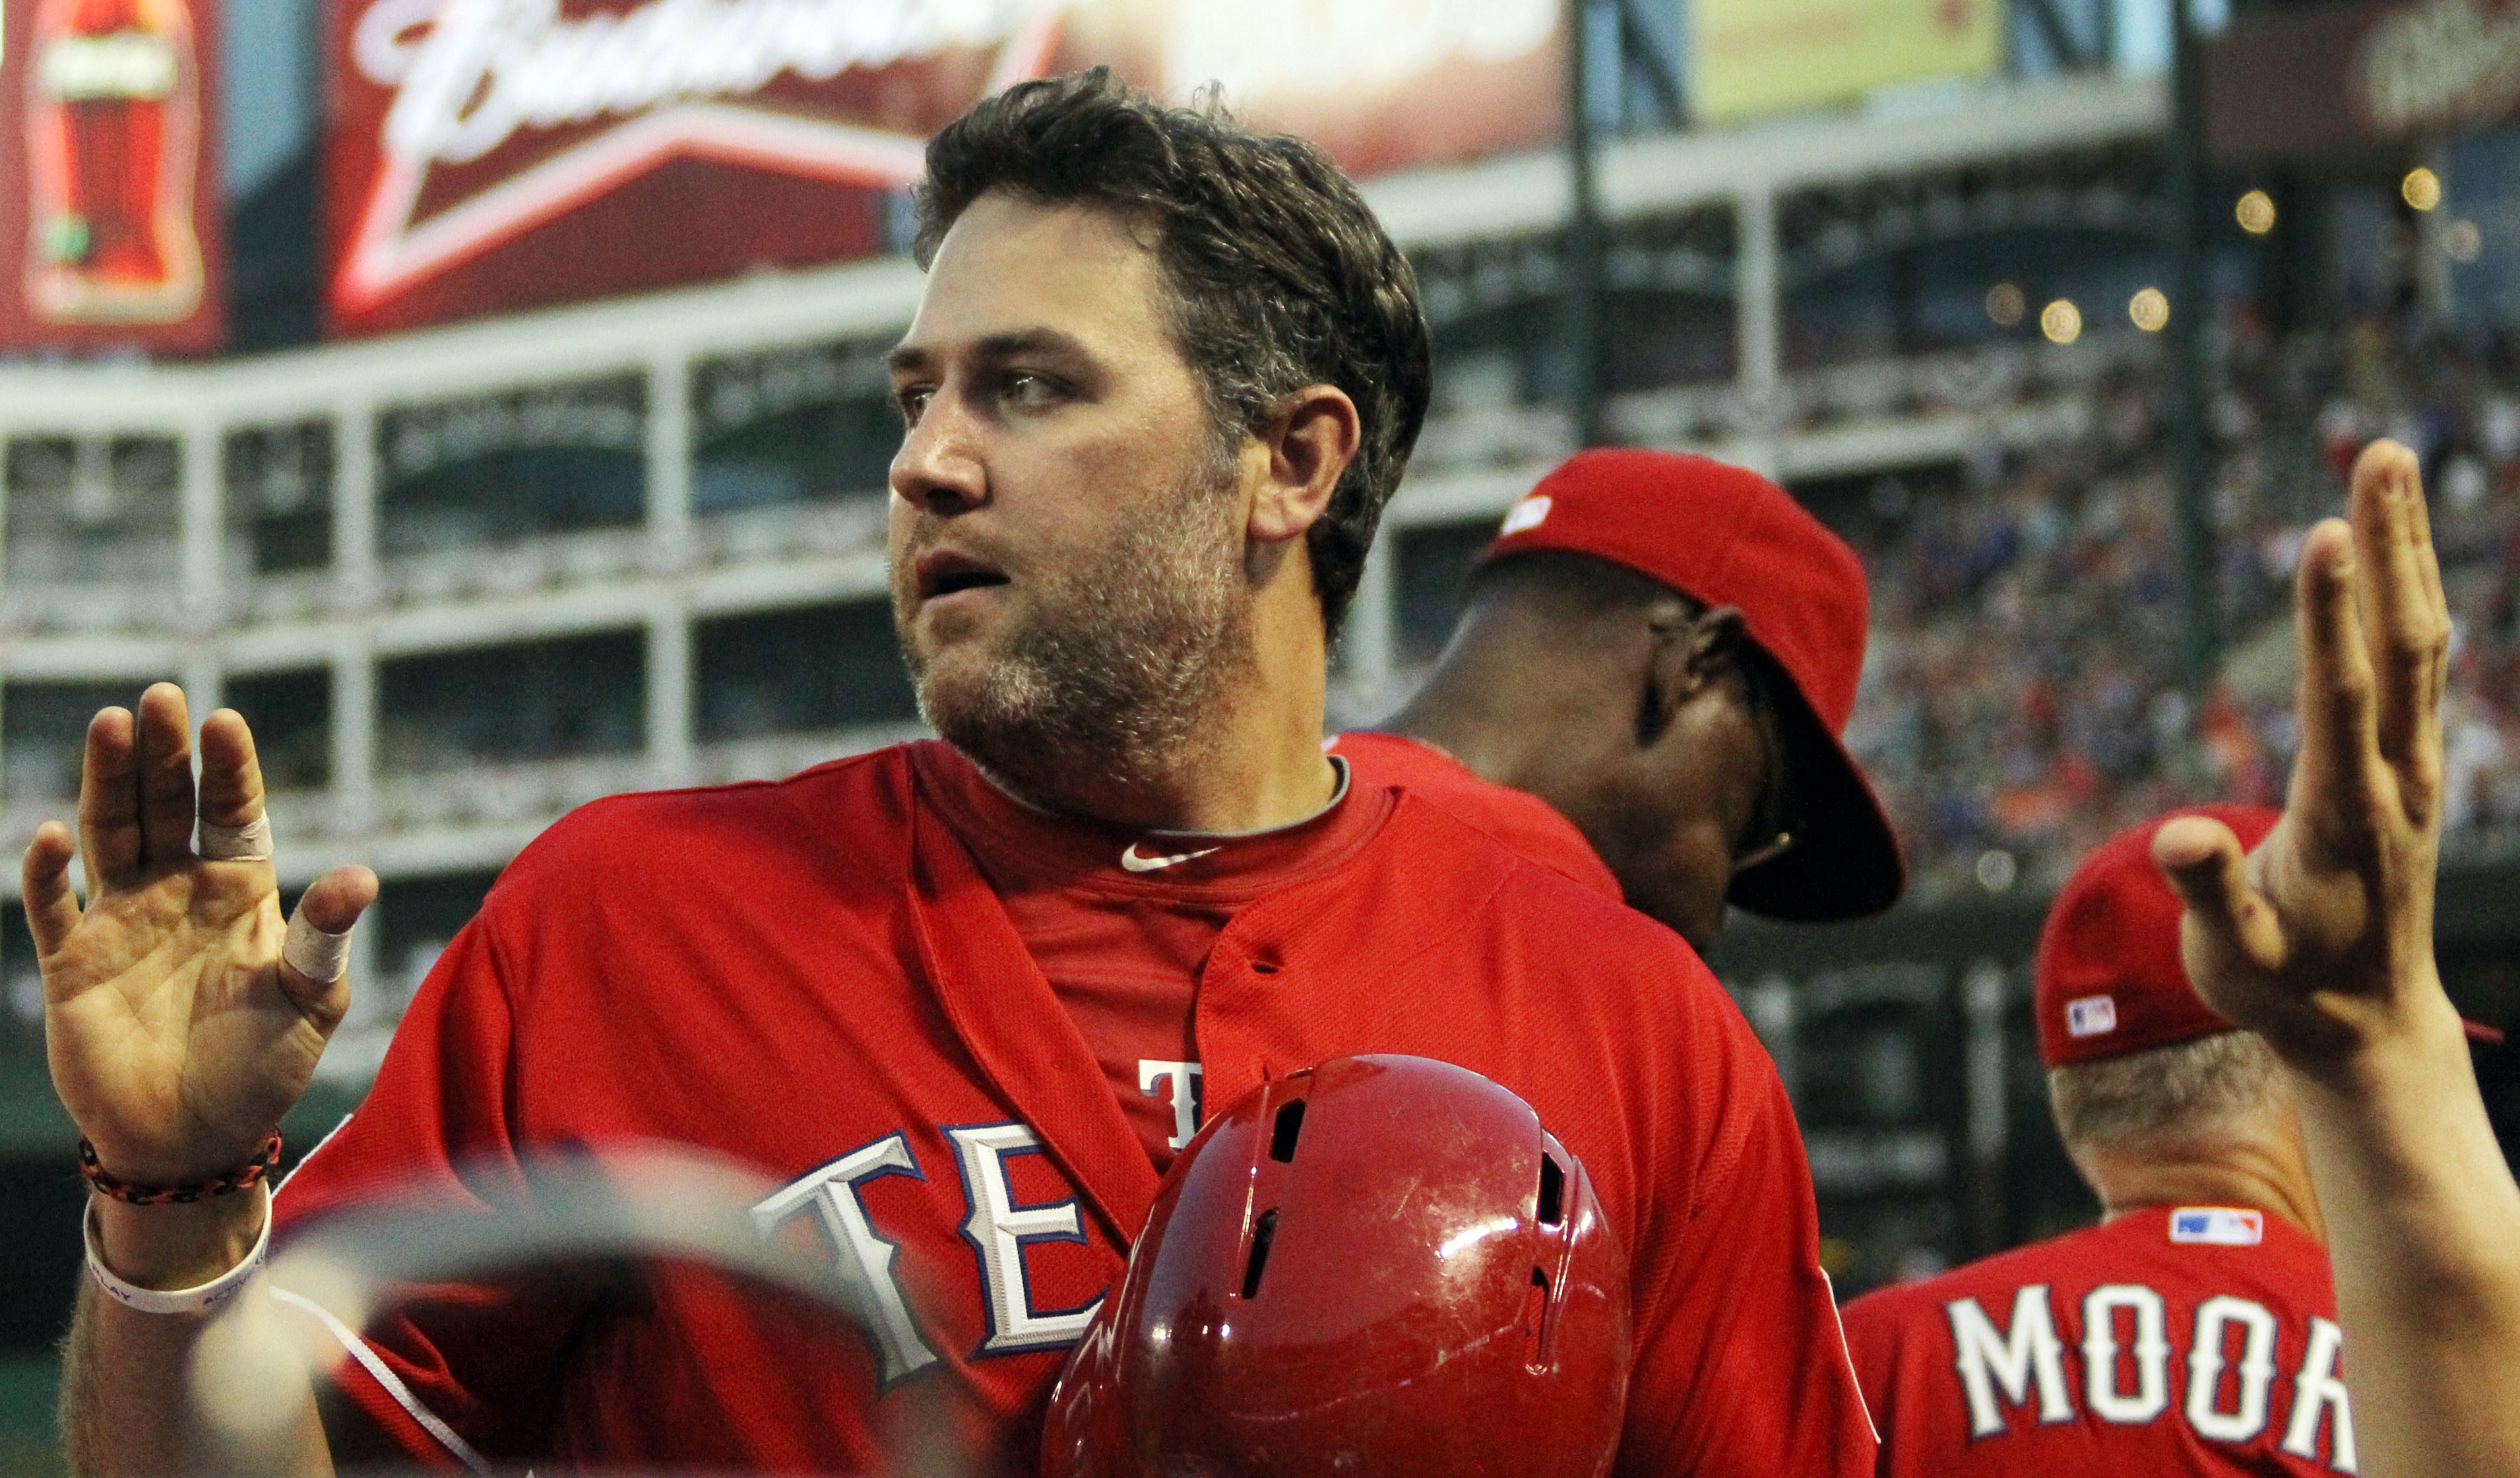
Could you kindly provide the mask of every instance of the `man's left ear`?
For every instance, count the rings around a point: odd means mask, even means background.
[[[1642,741],[1650,744],[1666,731],[1681,707],[1726,671],[1746,635],[1745,617],[1738,607],[1728,605],[1692,612],[1676,599],[1648,613],[1647,624],[1655,642],[1647,673],[1646,700],[1641,724]]]
[[[1724,605],[1703,611],[1694,621],[1694,629],[1687,644],[1688,664],[1699,681],[1711,681],[1733,663],[1737,650],[1746,639],[1746,617],[1737,606]]]
[[[1268,465],[1252,508],[1249,534],[1258,543],[1281,543],[1301,538],[1324,514],[1341,476],[1355,458],[1361,441],[1361,418],[1351,398],[1335,385],[1314,384],[1293,392],[1259,438],[1268,454]]]

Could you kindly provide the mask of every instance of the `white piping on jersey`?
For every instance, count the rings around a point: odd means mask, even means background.
[[[271,1187],[269,1193],[275,1200],[301,1168],[350,1124],[353,1114],[346,1112],[338,1124],[324,1135],[290,1171]]]
[[[485,1478],[493,1472],[492,1466],[450,1426],[424,1406],[395,1372],[352,1330],[330,1312],[306,1297],[273,1285],[269,1291],[274,1299],[312,1315],[405,1411],[452,1456]]]
[[[268,1290],[273,1299],[310,1314],[411,1417],[439,1444],[475,1473],[489,1475],[493,1470],[486,1460],[444,1421],[427,1409],[376,1352],[332,1313],[310,1299],[273,1284]],[[345,1114],[270,1191],[275,1200],[300,1169],[350,1124],[353,1114]]]
[[[1863,1383],[1852,1357],[1851,1346],[1844,1335],[1842,1321],[1832,1279],[1823,1268],[1820,1271],[1837,1337],[1841,1358],[1877,1449],[1883,1444],[1876,1421],[1872,1417],[1863,1390]]]

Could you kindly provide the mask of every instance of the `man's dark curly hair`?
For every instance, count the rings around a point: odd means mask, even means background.
[[[1336,385],[1352,398],[1361,416],[1361,446],[1306,540],[1326,628],[1335,636],[1354,596],[1383,509],[1397,486],[1424,417],[1430,382],[1429,346],[1414,272],[1346,177],[1319,148],[1291,136],[1260,136],[1241,127],[1212,97],[1188,110],[1170,107],[1098,69],[1021,84],[977,105],[928,143],[925,181],[917,191],[917,258],[925,267],[955,220],[978,198],[995,190],[1039,203],[1078,202],[1110,210],[1148,232],[1168,288],[1167,315],[1181,350],[1202,385],[1211,427],[1228,446],[1266,425],[1291,392],[1315,382]]]

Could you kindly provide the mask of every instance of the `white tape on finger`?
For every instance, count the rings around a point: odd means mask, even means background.
[[[337,933],[322,930],[307,920],[302,902],[292,918],[287,928],[282,956],[284,962],[311,983],[328,984],[339,980],[346,973],[351,931]]]
[[[214,861],[267,861],[273,857],[272,829],[266,815],[240,827],[221,826],[202,820],[199,827],[200,838],[199,851],[202,859]]]

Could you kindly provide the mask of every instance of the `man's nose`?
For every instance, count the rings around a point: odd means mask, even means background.
[[[970,418],[959,408],[954,398],[940,393],[907,431],[888,470],[890,490],[917,510],[945,516],[978,506],[988,496],[985,466]]]

